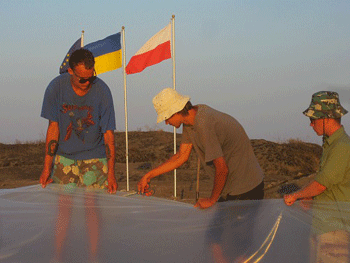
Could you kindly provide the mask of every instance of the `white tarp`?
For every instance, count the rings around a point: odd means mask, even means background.
[[[310,262],[309,240],[312,223],[312,213],[297,204],[287,208],[283,200],[241,201],[219,203],[207,210],[199,210],[189,204],[152,197],[146,197],[118,191],[116,195],[110,195],[103,192],[94,192],[81,189],[64,189],[52,184],[43,190],[39,185],[7,190],[0,190],[0,262],[206,262]]]

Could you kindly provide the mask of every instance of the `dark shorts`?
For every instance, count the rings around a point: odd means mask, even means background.
[[[251,255],[252,251],[257,217],[260,210],[261,202],[240,202],[240,200],[261,200],[264,196],[264,184],[263,182],[256,187],[248,192],[238,195],[227,195],[225,200],[222,196],[219,198],[218,202],[232,201],[237,201],[236,206],[230,206],[227,204],[221,204],[218,208],[217,212],[214,217],[206,234],[206,239],[213,248],[219,247],[227,261],[225,262],[236,262],[235,260]]]
[[[260,200],[264,198],[264,182],[262,181],[258,186],[251,190],[245,193],[238,195],[227,195],[225,198],[221,197],[219,198],[218,202],[221,202],[233,200]]]
[[[63,185],[78,186],[82,187],[103,189],[107,188],[108,183],[107,180],[107,174],[108,170],[106,158],[100,158],[85,160],[73,160],[56,154],[53,170],[51,176],[54,182]]]

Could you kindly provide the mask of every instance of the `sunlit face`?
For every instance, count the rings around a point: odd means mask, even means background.
[[[316,133],[319,136],[323,135],[324,131],[324,121],[326,120],[322,119],[311,119],[310,117],[310,125]]]
[[[165,120],[166,125],[171,125],[177,128],[179,128],[183,122],[182,123],[182,119],[183,119],[181,114],[177,113],[174,114],[169,118]]]
[[[90,69],[86,69],[84,65],[83,64],[79,64],[74,69],[69,68],[68,72],[70,73],[71,77],[71,82],[74,87],[75,88],[79,90],[84,91],[88,90],[91,86],[91,83],[95,74],[94,68]]]

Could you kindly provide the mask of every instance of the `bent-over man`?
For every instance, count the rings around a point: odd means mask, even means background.
[[[193,106],[188,96],[183,96],[173,89],[167,87],[154,97],[153,103],[157,113],[157,123],[164,122],[177,128],[183,125],[183,133],[179,151],[168,160],[142,177],[138,184],[138,190],[141,194],[146,190],[151,179],[162,174],[178,168],[188,160],[193,148],[197,154],[207,173],[214,176],[214,183],[212,193],[209,198],[200,198],[195,206],[204,209],[210,207],[219,201],[262,199],[264,194],[263,173],[255,156],[250,141],[243,128],[237,120],[229,115],[202,104]]]

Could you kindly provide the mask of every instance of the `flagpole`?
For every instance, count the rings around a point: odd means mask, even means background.
[[[126,74],[125,67],[126,62],[125,41],[125,28],[126,27],[122,26],[122,36],[123,48],[122,52],[123,56],[123,66],[124,86],[124,102],[125,108],[124,106],[125,112],[125,126],[126,146],[126,155],[125,153],[126,159],[126,171],[127,185],[127,189],[125,190],[129,191],[129,163],[128,158],[129,154],[128,147],[128,123],[127,104],[127,99],[126,80]]]
[[[200,168],[200,160],[198,156],[197,163],[197,176],[196,180],[197,178],[196,183],[196,204],[199,199],[199,184]]]
[[[81,39],[81,48],[85,47],[84,46],[84,30],[82,30]]]
[[[175,74],[175,15],[172,15],[172,20],[171,18],[172,24],[172,35],[171,48],[172,52],[173,70],[173,85],[174,91],[176,88],[176,84],[175,79],[176,81]],[[177,195],[177,187],[176,182],[177,184],[176,173],[176,169],[174,169],[174,197],[178,196]],[[176,146],[176,127],[174,127],[174,153],[175,155],[177,151]]]

